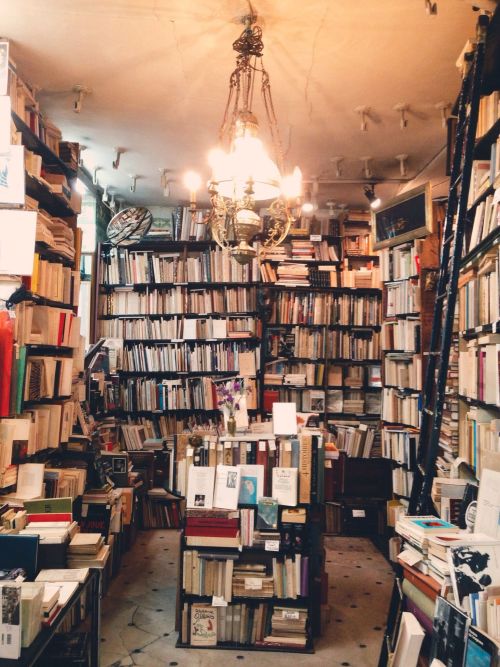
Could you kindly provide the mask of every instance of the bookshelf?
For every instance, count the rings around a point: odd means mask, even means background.
[[[468,206],[468,224],[464,241],[464,255],[461,263],[458,290],[458,446],[455,455],[465,458],[479,479],[483,467],[494,467],[498,458],[498,425],[500,417],[500,382],[498,371],[500,364],[500,268],[500,226],[498,196],[500,185],[500,126],[498,100],[499,93],[495,92],[481,99]]]
[[[115,413],[154,432],[155,437],[164,437],[183,430],[187,426],[214,426],[220,418],[213,380],[243,376],[250,391],[249,410],[257,410],[256,391],[260,360],[260,321],[258,317],[258,287],[259,275],[257,262],[243,266],[232,261],[228,252],[222,250],[205,237],[206,227],[198,223],[193,225],[189,209],[180,209],[174,217],[172,239],[147,240],[124,248],[104,244],[99,247],[97,313],[94,327],[96,337],[119,338],[121,342],[117,372]]]
[[[300,222],[301,236],[296,229],[279,253],[274,252],[270,259],[264,257],[261,269],[266,302],[263,341],[261,405],[264,414],[268,414],[274,401],[296,401],[298,411],[318,413],[323,424],[334,428],[340,421],[351,421],[354,426],[360,421],[377,422],[380,411],[380,296],[378,270],[378,257],[371,252],[370,225],[368,214],[360,211],[351,212]],[[319,230],[330,232],[324,235],[315,233]]]
[[[275,651],[279,650],[300,653],[313,653],[313,636],[318,634],[321,585],[323,566],[318,508],[323,498],[323,482],[320,474],[323,465],[322,438],[319,431],[306,429],[295,438],[280,438],[264,433],[220,437],[207,435],[196,450],[179,443],[179,448],[194,465],[181,466],[188,479],[186,519],[180,545],[180,570],[177,611],[178,647]],[[252,474],[261,476],[263,498],[272,502],[273,519],[257,502],[245,503],[247,487],[239,491],[238,503],[233,510],[198,508],[192,504],[202,491],[199,480],[207,474],[208,469],[223,461],[232,471],[241,468],[241,484],[247,484]],[[276,497],[273,469],[291,471],[299,465],[297,494],[286,506],[270,500]],[[203,637],[202,627],[208,617],[216,627],[210,638]]]
[[[393,491],[395,496],[404,502],[409,498],[416,459],[419,433],[421,394],[425,372],[425,352],[429,345],[435,294],[435,285],[439,263],[439,238],[435,232],[423,238],[410,241],[380,250],[380,270],[383,287],[382,298],[382,316],[383,320],[381,333],[382,353],[382,455],[393,461]],[[435,205],[433,213],[436,227],[441,211]]]

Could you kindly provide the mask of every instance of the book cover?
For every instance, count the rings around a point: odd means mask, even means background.
[[[465,639],[469,622],[468,615],[459,609],[442,597],[438,597],[436,603],[433,627],[432,641],[430,655],[430,662],[434,659],[440,660],[445,665],[462,665],[465,647]]]
[[[500,542],[496,540],[489,540],[484,542],[450,547],[448,551],[448,561],[450,568],[450,574],[455,599],[461,607],[464,600],[471,594],[484,590],[489,585],[500,585]]]
[[[464,663],[464,667],[494,667],[497,663],[497,659],[499,652],[499,646],[495,641],[474,627],[469,627],[466,642],[465,656]]]
[[[191,604],[190,644],[194,646],[213,646],[217,644],[217,608],[204,604]]]
[[[258,499],[257,524],[257,530],[276,530],[278,523],[278,501],[274,498],[262,497]]]
[[[216,469],[215,478],[215,486],[213,504],[216,507],[230,509],[237,509],[240,490],[241,472],[239,466],[234,466],[218,465]]]
[[[205,467],[190,465],[188,473],[188,481],[187,500],[186,504],[187,508],[200,508],[211,509],[213,506],[214,486],[215,474],[215,468],[211,467]]]
[[[238,501],[239,504],[246,504],[257,505],[258,498],[262,496],[264,491],[264,466],[260,465],[239,465],[241,473],[240,489]]]
[[[3,582],[0,588],[0,606],[1,612],[0,635],[0,658],[16,660],[20,657],[21,649],[21,583],[11,582]]]
[[[282,505],[294,507],[297,503],[297,486],[298,472],[297,468],[293,468],[275,467],[272,472],[272,496],[277,499],[279,505]]]

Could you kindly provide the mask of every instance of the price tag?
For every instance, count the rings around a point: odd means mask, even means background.
[[[248,590],[262,590],[262,585],[263,581],[261,578],[251,577],[253,578],[248,577],[250,578],[245,578],[245,589]]]
[[[223,447],[222,443],[217,443],[216,447],[217,449],[217,451],[223,451]]]
[[[353,509],[352,512],[353,518],[365,518],[366,516],[365,510],[359,509]]]
[[[227,449],[231,449],[232,445],[233,444],[229,441],[230,442],[225,441],[224,444],[224,448]]]
[[[280,544],[279,540],[265,540],[265,551],[271,551],[278,552]]]
[[[276,449],[276,444],[274,440],[269,440],[268,443],[270,452],[271,451],[275,451]]]
[[[224,607],[228,606],[228,605],[227,601],[221,596],[217,596],[215,594],[212,598],[212,606],[217,607]]]
[[[192,457],[194,454],[194,449],[192,448],[187,448],[186,452],[186,456],[188,457]]]
[[[209,442],[209,449],[211,450],[215,450],[216,447],[216,443],[214,442]]]
[[[85,503],[83,504],[82,505],[81,516],[85,518],[88,514],[88,505],[89,504]]]
[[[258,446],[260,452],[265,452],[266,450],[266,445],[265,441],[259,441]]]
[[[330,469],[332,468],[332,461],[330,459],[326,459],[324,463],[324,467]]]
[[[300,616],[299,612],[297,611],[284,609],[282,612],[282,618],[288,620],[299,620]]]
[[[313,234],[311,235],[309,240],[313,242],[321,242],[322,238],[322,236],[321,235]]]
[[[285,440],[284,445],[285,451],[291,451],[292,449],[291,441],[289,440]]]
[[[251,442],[247,442],[246,445],[246,450],[247,452],[251,452],[252,450],[252,444]]]

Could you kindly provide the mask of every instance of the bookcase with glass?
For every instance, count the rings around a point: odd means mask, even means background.
[[[275,650],[299,652],[313,652],[313,636],[319,632],[319,619],[322,560],[319,521],[317,507],[322,502],[324,491],[323,475],[324,457],[323,439],[318,429],[303,429],[298,437],[279,437],[264,433],[217,437],[212,435],[204,436],[200,449],[206,453],[200,456],[188,445],[186,453],[187,460],[198,460],[198,464],[185,466],[186,519],[180,547],[181,574],[179,584],[177,623],[180,647],[243,648],[247,650]]]
[[[381,335],[383,395],[382,402],[382,456],[393,460],[393,493],[404,502],[410,495],[418,444],[422,385],[425,372],[425,351],[428,347],[434,306],[436,274],[439,264],[439,240],[436,233],[430,233],[426,237],[411,240],[380,250],[380,268],[383,285],[383,295],[382,299],[383,319]],[[436,206],[434,212],[435,226],[440,215]]]
[[[460,269],[458,300],[459,336],[459,383],[458,392],[459,442],[457,454],[470,464],[478,478],[485,467],[496,469],[498,457],[498,441],[500,413],[500,268],[500,142],[499,93],[495,92],[481,99],[476,143],[475,147],[468,206],[468,219],[469,223],[464,241],[464,254]]]
[[[263,287],[268,299],[265,311],[262,358],[263,377],[261,402],[263,413],[270,413],[274,401],[296,401],[298,411],[317,414],[324,425],[353,427],[353,435],[360,420],[378,421],[380,410],[380,296],[377,257],[371,254],[369,213],[358,211],[342,212],[335,218],[313,219],[307,228],[301,220],[301,225],[281,251],[279,259],[265,257],[262,265]],[[351,448],[351,437],[343,445],[351,456],[370,456],[369,448]],[[310,228],[319,226],[334,235],[309,234]],[[304,233],[302,240],[297,238],[301,229]]]
[[[247,409],[257,409],[256,379],[260,361],[260,323],[258,318],[257,287],[259,275],[257,263],[243,266],[231,260],[229,253],[205,237],[206,226],[200,223],[190,240],[184,240],[186,226],[192,224],[190,210],[179,211],[179,226],[173,240],[147,240],[127,248],[102,245],[99,250],[100,260],[97,270],[99,289],[95,329],[97,337],[118,338],[121,342],[117,412],[131,423],[139,424],[154,437],[164,437],[183,430],[186,425],[209,426],[218,422],[219,413],[213,379],[242,375],[248,379]]]

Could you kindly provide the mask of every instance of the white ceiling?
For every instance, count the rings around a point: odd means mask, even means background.
[[[0,0],[0,30],[13,41],[12,53],[22,75],[39,87],[43,110],[62,128],[65,138],[88,145],[83,158],[90,171],[99,166],[98,182],[129,201],[147,204],[171,204],[186,198],[181,176],[188,167],[207,173],[206,154],[215,142],[226,100],[228,76],[234,67],[232,43],[243,29],[238,19],[248,11],[248,0]],[[461,81],[454,63],[466,40],[474,36],[475,15],[465,0],[437,0],[438,16],[427,15],[423,0],[252,0],[264,32],[264,63],[270,75],[274,101],[289,167],[299,163],[305,177],[333,178],[332,156],[344,156],[343,178],[362,177],[361,156],[372,156],[374,176],[390,178],[399,176],[398,154],[409,154],[409,175],[416,175],[444,146],[446,138],[436,103],[454,101]],[[321,185],[319,199],[362,204],[361,185]],[[161,194],[159,168],[169,168],[176,182],[168,201]],[[91,89],[80,114],[72,112],[75,83]],[[367,132],[361,132],[356,107],[364,104],[372,109]],[[401,131],[395,105],[402,102],[410,104],[407,129]],[[438,182],[444,180],[443,155],[433,163],[430,174]],[[116,145],[126,148],[118,170],[111,169]],[[398,184],[378,187],[383,197],[397,193]],[[129,193],[130,173],[139,175],[136,194]]]

